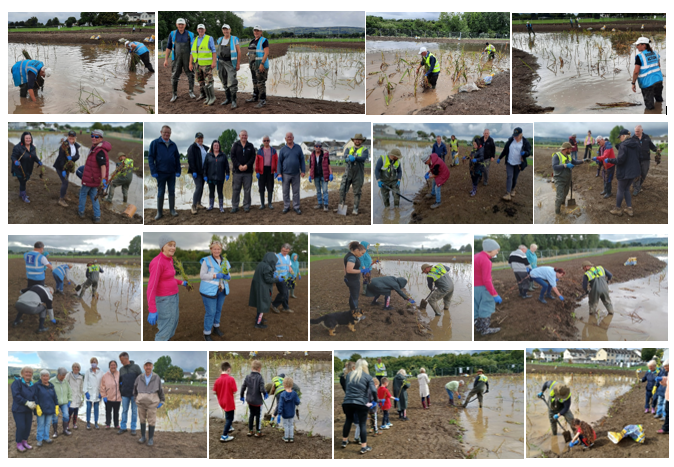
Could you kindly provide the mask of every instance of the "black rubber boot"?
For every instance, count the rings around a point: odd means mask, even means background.
[[[190,82],[192,83],[189,83],[189,94],[190,98],[195,99],[196,97],[196,95],[194,93],[194,82]]]
[[[252,94],[251,98],[248,99],[244,102],[257,102],[258,100],[258,95],[254,93],[255,94]]]
[[[273,195],[274,194],[270,193],[268,195],[268,208],[270,209],[274,209],[272,201],[273,201]]]
[[[259,209],[261,210],[265,209],[264,195],[261,192],[260,197],[261,204]]]
[[[238,107],[237,103],[236,94],[233,94],[232,96],[232,100],[231,109],[236,109]]]
[[[169,195],[169,211],[171,215],[175,217],[179,215],[175,210],[174,208],[175,204],[175,195]]]
[[[46,328],[44,324],[45,322],[45,318],[39,318],[39,326],[37,332],[39,333],[48,331],[49,329],[47,326]]]
[[[155,217],[155,220],[158,220],[162,218],[163,216],[163,207],[164,199],[162,198],[158,198],[157,201],[157,213]]]
[[[146,428],[146,424],[142,423],[140,424],[141,438],[137,441],[142,444],[146,442],[146,436],[145,438]]]
[[[24,321],[21,319],[22,313],[20,312],[18,312],[14,321],[13,324],[15,327],[21,324]]]
[[[151,426],[151,424],[148,428],[149,433],[148,434],[148,438],[147,445],[149,446],[153,446],[154,442],[153,443],[153,439],[155,428],[155,426]]]
[[[178,96],[177,94],[178,82],[172,82],[172,87],[173,93],[170,102],[174,102],[177,100]]]
[[[266,104],[266,94],[262,94],[260,97],[260,101],[257,105],[256,108],[260,108],[265,106]]]
[[[212,334],[214,334],[220,337],[223,337],[224,335],[224,333],[220,331],[220,327],[215,327],[215,325],[212,329]]]
[[[197,100],[205,99],[207,97],[205,89],[205,84],[203,85],[200,84],[200,94],[198,98],[197,96]]]
[[[225,100],[220,104],[222,105],[226,105],[231,103],[232,102],[231,98],[231,94],[229,90],[227,88],[225,91]]]
[[[607,191],[607,185],[605,182],[604,185],[602,192],[600,192],[600,195],[605,195]]]
[[[606,183],[605,186],[605,192],[603,197],[606,198],[608,198],[612,196],[611,191],[611,185],[608,183]]]

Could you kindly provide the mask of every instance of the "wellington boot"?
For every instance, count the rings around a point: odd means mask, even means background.
[[[231,103],[231,94],[229,90],[227,89],[225,92],[226,97],[224,101],[220,104],[222,105],[226,105]]]

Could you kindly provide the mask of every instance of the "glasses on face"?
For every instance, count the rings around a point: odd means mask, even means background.
[[[91,138],[94,139],[98,139],[102,137],[99,135],[91,134]]]
[[[270,142],[270,140],[268,139],[264,139],[263,142]]]

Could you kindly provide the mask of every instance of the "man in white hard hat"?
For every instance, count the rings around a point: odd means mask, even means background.
[[[192,44],[190,58],[190,71],[196,66],[196,79],[200,85],[200,95],[197,100],[205,98],[204,105],[213,105],[216,100],[214,92],[213,83],[212,67],[216,62],[216,53],[215,42],[212,37],[205,34],[206,29],[204,23],[197,26],[198,35]]]
[[[254,89],[252,97],[245,102],[259,102],[256,107],[261,108],[266,104],[266,82],[268,74],[269,64],[268,56],[269,54],[269,41],[261,35],[264,33],[260,25],[255,25],[253,32],[255,38],[250,41],[248,48],[249,65],[251,73]]]
[[[421,56],[421,62],[417,69],[417,73],[423,65],[425,69],[425,74],[432,89],[435,89],[439,75],[440,71],[440,65],[436,58],[432,53],[427,51],[426,47],[421,47],[419,53]]]
[[[172,82],[173,94],[170,102],[174,102],[178,98],[177,91],[179,79],[183,71],[187,75],[189,86],[189,94],[191,98],[197,98],[194,94],[194,73],[190,67],[190,51],[195,37],[194,33],[186,30],[186,21],[182,18],[177,18],[176,23],[177,29],[170,33],[166,49],[164,67],[168,67],[168,61],[170,56],[172,63]]]
[[[654,102],[663,102],[663,76],[660,61],[660,55],[652,50],[650,44],[650,40],[646,37],[640,37],[635,44],[637,51],[635,59],[635,64],[632,81],[632,91],[636,93],[636,82],[638,81],[644,101],[647,110],[653,110],[655,106]]]

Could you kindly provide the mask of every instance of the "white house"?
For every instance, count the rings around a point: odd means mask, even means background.
[[[418,133],[417,135],[416,131],[409,130],[405,130],[402,134],[402,138],[410,140],[414,140],[418,138]]]
[[[591,362],[596,358],[597,352],[592,349],[566,349],[563,354],[563,360],[569,362],[578,363]]]
[[[388,136],[393,137],[397,136],[396,132],[394,128],[388,125],[380,125],[378,124],[373,126],[375,136]]]
[[[561,355],[559,352],[548,350],[550,351],[540,351],[532,353],[533,357],[534,358],[540,361],[547,362],[553,362],[558,360]]]
[[[130,22],[136,22],[141,21],[148,24],[151,24],[155,22],[155,12],[124,12],[123,15],[128,17]]]

